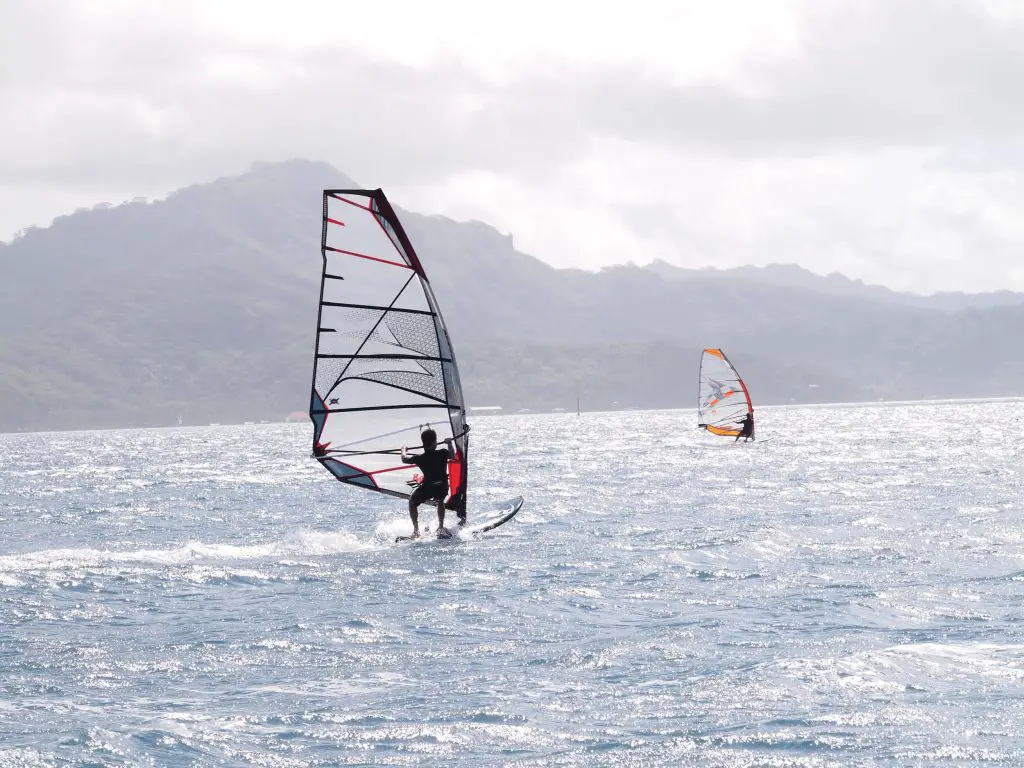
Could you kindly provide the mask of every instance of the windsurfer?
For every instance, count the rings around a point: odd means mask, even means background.
[[[744,438],[744,442],[753,439],[754,422],[752,413],[748,412],[743,418],[736,423],[741,424],[741,429],[734,442],[738,442],[740,438]]]
[[[453,438],[448,438],[443,441],[446,447],[438,451],[436,431],[428,428],[420,434],[424,453],[413,456],[409,455],[406,446],[402,448],[401,461],[406,464],[415,464],[422,471],[422,480],[419,487],[415,489],[409,500],[409,512],[413,527],[413,537],[419,536],[418,515],[418,506],[428,501],[437,501],[438,533],[444,532],[445,500],[448,493],[448,483],[447,466],[452,457],[451,443]]]

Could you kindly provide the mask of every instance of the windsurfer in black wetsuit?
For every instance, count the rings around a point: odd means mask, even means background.
[[[734,442],[738,442],[740,438],[744,438],[744,441],[753,440],[754,422],[752,413],[748,412],[743,419],[739,420],[737,423],[741,425],[741,429]]]
[[[422,480],[420,486],[414,490],[409,500],[409,512],[413,527],[413,537],[419,536],[418,517],[418,506],[428,501],[437,501],[438,533],[444,535],[445,499],[448,493],[448,478],[447,469],[448,463],[453,457],[451,449],[452,437],[443,441],[446,447],[442,450],[437,449],[437,436],[434,430],[429,428],[420,433],[424,452],[411,457],[407,452],[407,447],[402,448],[401,461],[406,464],[415,464],[422,471]]]

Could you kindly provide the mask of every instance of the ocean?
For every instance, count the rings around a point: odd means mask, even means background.
[[[291,424],[0,435],[0,766],[631,766],[1024,765],[1024,401],[968,401],[758,409],[757,443],[736,445],[698,431],[693,410],[477,417],[471,437],[470,520],[497,502],[521,494],[527,501],[516,519],[489,534],[397,544],[392,539],[410,528],[403,502],[341,485],[310,458],[311,426]]]

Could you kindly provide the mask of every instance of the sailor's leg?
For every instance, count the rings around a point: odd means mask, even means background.
[[[421,502],[420,495],[418,492],[421,489],[417,488],[409,498],[409,513],[413,528],[413,536],[419,536],[418,519],[418,507]]]
[[[438,531],[440,531],[444,528],[445,510],[445,505],[443,496],[437,500]]]
[[[414,503],[412,499],[410,499],[409,506],[409,512],[413,528],[413,536],[419,536],[418,519],[418,505]]]
[[[447,503],[446,508],[456,511],[459,526],[464,526],[467,521],[467,505],[461,488]]]

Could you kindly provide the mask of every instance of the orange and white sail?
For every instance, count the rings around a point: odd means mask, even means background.
[[[753,408],[750,396],[746,386],[739,374],[721,349],[703,349],[699,375],[698,426],[716,435],[735,437],[739,435],[742,427],[739,422],[748,414],[752,416]]]

